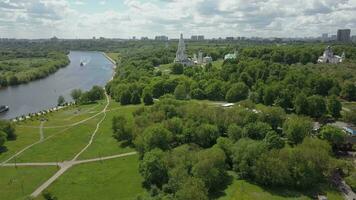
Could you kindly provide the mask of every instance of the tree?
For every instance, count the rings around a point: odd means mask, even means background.
[[[78,102],[82,94],[82,91],[79,89],[75,89],[71,91],[71,95],[72,99],[76,102]]]
[[[201,125],[195,129],[195,131],[193,134],[193,141],[201,146],[205,148],[212,146],[216,141],[216,140],[220,135],[220,133],[217,126],[209,124],[203,124]]]
[[[175,89],[174,94],[176,99],[181,100],[185,100],[187,98],[187,94],[185,85],[183,84],[179,84]]]
[[[355,101],[356,99],[356,87],[354,83],[350,82],[346,82],[343,87],[341,93],[342,98],[343,98],[350,101]]]
[[[327,109],[330,114],[334,117],[337,118],[341,116],[340,113],[342,109],[342,105],[340,101],[339,101],[335,95],[333,95],[329,97],[327,103]]]
[[[145,131],[135,140],[136,147],[140,153],[143,153],[151,150],[157,148],[164,150],[168,150],[170,148],[170,144],[173,138],[172,133],[161,125],[160,124],[158,125],[153,125],[145,129]]]
[[[246,138],[241,138],[235,145],[233,149],[233,169],[239,174],[241,178],[252,178],[254,175],[254,169],[253,169],[256,164],[256,163],[259,158],[263,153],[267,152],[267,147],[265,143],[261,141],[256,141]]]
[[[132,94],[131,101],[132,104],[137,104],[135,105],[140,104],[141,104],[141,98],[138,91],[135,90]]]
[[[151,92],[149,88],[145,88],[143,91],[142,97],[143,95],[143,101],[145,105],[152,105],[153,103],[152,93]]]
[[[171,73],[174,74],[183,74],[184,70],[184,66],[182,64],[176,63],[174,64],[173,64]]]
[[[91,90],[89,92],[90,96],[89,94],[89,99],[93,102],[104,98],[105,96],[105,91],[102,87],[98,86],[93,86]]]
[[[256,162],[255,171],[254,170],[255,176],[255,180],[259,183],[266,186],[284,186],[290,183],[291,181],[291,176],[290,172],[288,168],[288,162],[279,158],[281,157],[281,153],[277,151],[271,151],[262,155]]]
[[[232,125],[229,125],[227,133],[229,138],[234,141],[236,142],[237,141],[243,137],[243,131],[242,127],[239,126],[235,124],[230,124]]]
[[[197,162],[193,165],[192,169],[192,173],[194,177],[200,178],[204,183],[209,192],[215,192],[220,190],[224,188],[227,183],[227,174],[225,168],[225,161],[226,157],[224,152],[220,148],[216,148],[212,148],[200,151],[198,154]]]
[[[132,96],[130,91],[127,87],[125,90],[121,92],[121,94],[120,101],[121,105],[127,105],[131,103]]]
[[[282,149],[284,147],[285,143],[279,135],[274,131],[269,131],[266,136],[264,140],[266,143],[268,148],[271,149]]]
[[[278,130],[279,127],[283,127],[282,126],[286,118],[286,114],[284,110],[280,107],[269,107],[268,106],[260,108],[261,114],[260,112],[259,116],[261,120],[262,121],[269,124],[274,130]]]
[[[182,180],[182,183],[180,187],[176,193],[176,196],[177,200],[207,200],[209,199],[208,194],[208,192],[205,186],[203,181],[201,179],[193,177],[189,177],[184,180]]]
[[[164,162],[164,153],[162,150],[158,149],[153,149],[145,154],[142,160],[139,165],[139,171],[142,176],[143,176],[144,182],[146,186],[151,186],[155,185],[158,187],[160,187],[168,181],[168,171],[166,166]]]
[[[6,133],[0,130],[0,153],[1,151],[1,150],[3,147],[6,141],[7,135]]]
[[[195,99],[201,100],[205,98],[205,94],[203,90],[199,88],[195,88],[197,89],[193,89],[191,92],[191,96],[194,100]]]
[[[308,115],[309,111],[308,110],[308,101],[306,95],[302,93],[300,93],[296,98],[294,103],[295,111],[297,114],[302,115]]]
[[[58,98],[57,103],[58,106],[60,106],[64,104],[65,103],[65,99],[61,94]]]
[[[0,120],[0,131],[4,131],[2,132],[6,133],[6,139],[9,140],[15,140],[17,136],[16,134],[16,130],[14,126],[11,122],[3,120]]]
[[[287,119],[283,126],[283,131],[287,137],[289,143],[293,145],[297,144],[302,143],[305,137],[311,134],[312,130],[312,124],[311,120],[305,117],[301,117],[297,116],[294,115]]]
[[[245,126],[243,130],[243,135],[244,137],[248,137],[255,140],[260,140],[264,139],[267,133],[271,131],[272,131],[272,127],[268,124],[263,122],[257,122],[253,123],[250,123]]]
[[[326,105],[325,101],[323,97],[318,95],[313,95],[315,96],[308,97],[308,103],[309,115],[312,117],[318,118],[325,114],[326,112]]]
[[[232,86],[228,91],[226,95],[226,100],[229,102],[237,102],[246,99],[248,96],[249,88],[243,83],[237,83],[233,85]]]
[[[112,128],[114,133],[114,137],[119,141],[126,141],[129,143],[131,143],[133,138],[132,134],[132,130],[127,120],[124,116],[115,116],[112,121]]]
[[[345,140],[345,136],[346,136],[344,132],[340,129],[330,125],[327,125],[321,128],[320,134],[321,138],[329,142],[333,147],[337,147],[339,145],[343,144]]]
[[[53,194],[48,191],[44,191],[42,195],[45,200],[57,200],[58,198],[53,195]]]

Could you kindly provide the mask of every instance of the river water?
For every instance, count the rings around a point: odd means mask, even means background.
[[[91,52],[71,51],[68,56],[71,62],[68,66],[59,70],[55,73],[45,78],[17,86],[11,86],[0,90],[0,105],[7,105],[11,108],[8,112],[0,114],[0,119],[10,119],[27,114],[32,113],[51,108],[56,106],[58,97],[62,94],[67,101],[71,101],[70,92],[74,89],[90,90],[95,85],[104,86],[111,78],[114,72],[113,65],[101,52]],[[83,66],[80,66],[81,60],[87,63]]]

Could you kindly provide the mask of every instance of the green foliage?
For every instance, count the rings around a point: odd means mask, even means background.
[[[71,94],[72,99],[76,102],[78,102],[79,101],[81,96],[82,96],[82,91],[79,89],[74,89],[73,91],[72,89],[70,96]]]
[[[321,128],[320,134],[321,138],[327,141],[333,146],[337,146],[343,144],[345,140],[345,136],[346,136],[344,132],[340,129],[330,125],[328,125]]]
[[[4,145],[7,139],[7,134],[4,132],[0,130],[0,151],[1,153],[1,149]]]
[[[268,132],[272,131],[272,127],[268,124],[263,122],[257,122],[255,123],[250,123],[245,126],[243,130],[243,135],[244,137],[248,137],[255,140],[260,140],[264,139]]]
[[[127,105],[131,103],[132,96],[131,93],[127,87],[125,90],[121,92],[120,101],[121,105]]]
[[[145,184],[148,186],[153,185],[160,187],[165,183],[168,181],[168,174],[167,169],[164,162],[164,153],[162,150],[158,149],[153,149],[153,150],[146,153],[145,154],[143,158],[142,162],[140,162],[139,169],[141,175],[143,176]]]
[[[57,100],[57,105],[60,106],[64,104],[65,102],[65,98],[61,95],[60,95]]]
[[[231,124],[230,126],[229,124],[228,130],[227,132],[228,136],[231,140],[236,142],[237,141],[243,137],[243,131],[242,127],[239,126],[235,124]]]
[[[79,101],[81,104],[85,104],[92,103],[99,100],[103,99],[105,96],[105,90],[99,86],[93,86],[91,90],[83,93],[82,94]]]
[[[145,89],[143,92],[142,97],[143,97],[143,101],[145,105],[151,105],[153,104],[153,100],[151,92],[149,89]]]
[[[129,124],[127,119],[123,116],[117,116],[112,119],[112,127],[114,134],[115,139],[116,139],[119,141],[125,141],[131,144],[133,139],[132,133],[132,129]]]
[[[307,98],[308,103],[309,115],[312,117],[318,118],[322,116],[326,113],[326,103],[323,97],[315,95]]]
[[[181,100],[185,100],[187,97],[187,93],[185,85],[181,84],[179,84],[175,89],[174,94],[176,98],[176,99]]]
[[[339,101],[335,95],[333,95],[329,97],[327,101],[327,107],[328,113],[332,115],[333,117],[337,118],[341,116],[340,113],[342,109],[342,105],[340,101]]]
[[[184,70],[184,66],[182,64],[176,63],[172,66],[172,68],[171,73],[174,74],[183,74]]]
[[[165,128],[161,125],[153,125],[145,130],[141,135],[139,135],[135,142],[136,147],[140,153],[143,153],[151,150],[157,148],[164,150],[168,150],[170,148],[170,144],[172,140],[172,133]]]
[[[249,88],[243,83],[237,83],[233,85],[232,85],[230,89],[228,91],[226,95],[226,100],[229,102],[237,102],[246,99],[248,96]]]
[[[253,167],[255,166],[257,161],[262,154],[263,156],[263,153],[267,152],[267,147],[265,143],[261,141],[256,141],[249,139],[242,138],[234,145],[233,152],[233,169],[238,173],[241,178],[250,178],[254,176],[254,171]]]
[[[176,196],[177,200],[207,200],[209,199],[208,194],[208,192],[205,186],[203,181],[201,179],[192,177],[190,177],[182,181],[183,182],[179,189],[176,193]]]
[[[3,120],[0,120],[0,131],[4,131],[2,132],[6,133],[6,139],[9,140],[15,140],[17,136],[16,133],[15,126],[11,122]]]
[[[219,191],[221,189],[227,184],[227,174],[225,168],[225,161],[226,157],[224,152],[219,148],[212,148],[200,151],[197,156],[197,162],[193,165],[192,172],[193,176],[199,178],[203,181],[206,188],[211,192]]]
[[[274,131],[269,131],[266,136],[264,140],[266,143],[269,149],[282,149],[285,145],[285,143],[283,139]]]
[[[134,91],[132,95],[130,103],[131,102],[133,104],[137,104],[135,105],[140,104],[141,104],[141,98],[139,93],[137,92],[139,91]]]
[[[346,82],[341,92],[341,94],[342,98],[343,98],[350,101],[355,101],[356,99],[356,88],[355,83],[350,82]]]
[[[192,137],[194,142],[199,145],[206,148],[212,146],[215,142],[217,138],[221,135],[219,131],[217,126],[209,124],[203,124],[201,125],[195,129],[195,132],[194,132]]]
[[[287,119],[283,126],[283,131],[287,138],[289,143],[293,145],[297,144],[302,143],[305,137],[311,134],[312,130],[312,124],[311,120],[305,117],[291,116],[291,117]]]
[[[297,114],[304,115],[308,115],[309,111],[308,106],[308,100],[305,94],[301,93],[296,97],[295,102],[295,111]]]

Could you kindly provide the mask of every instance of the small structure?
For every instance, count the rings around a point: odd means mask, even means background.
[[[236,50],[233,54],[231,53],[228,54],[224,56],[224,60],[235,59],[237,59],[238,55],[238,53]]]
[[[335,64],[342,63],[345,59],[345,53],[342,54],[342,56],[334,55],[333,51],[332,50],[331,46],[328,46],[325,50],[322,56],[319,57],[318,62],[319,63],[328,63]]]
[[[213,60],[211,56],[207,56],[203,58],[203,63],[208,64],[212,62]]]

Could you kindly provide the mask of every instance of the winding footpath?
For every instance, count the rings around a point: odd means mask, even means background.
[[[69,169],[75,165],[88,163],[101,161],[113,159],[137,154],[137,152],[132,152],[126,153],[110,156],[90,159],[84,160],[78,160],[81,154],[85,152],[90,146],[93,142],[96,135],[102,123],[106,118],[107,113],[110,102],[109,96],[105,92],[106,100],[106,105],[102,111],[88,118],[75,123],[69,125],[44,127],[44,121],[41,121],[39,128],[39,140],[36,142],[26,147],[9,158],[0,164],[0,167],[6,167],[29,166],[58,166],[60,169],[51,177],[36,189],[30,196],[34,198],[38,196],[56,180]],[[78,125],[88,121],[100,115],[100,114],[104,114],[100,121],[96,124],[96,128],[91,135],[90,139],[87,145],[69,161],[59,162],[31,163],[8,163],[8,162],[21,154],[28,149],[54,136],[54,135],[46,138],[44,137],[43,128],[51,128],[70,127]]]

